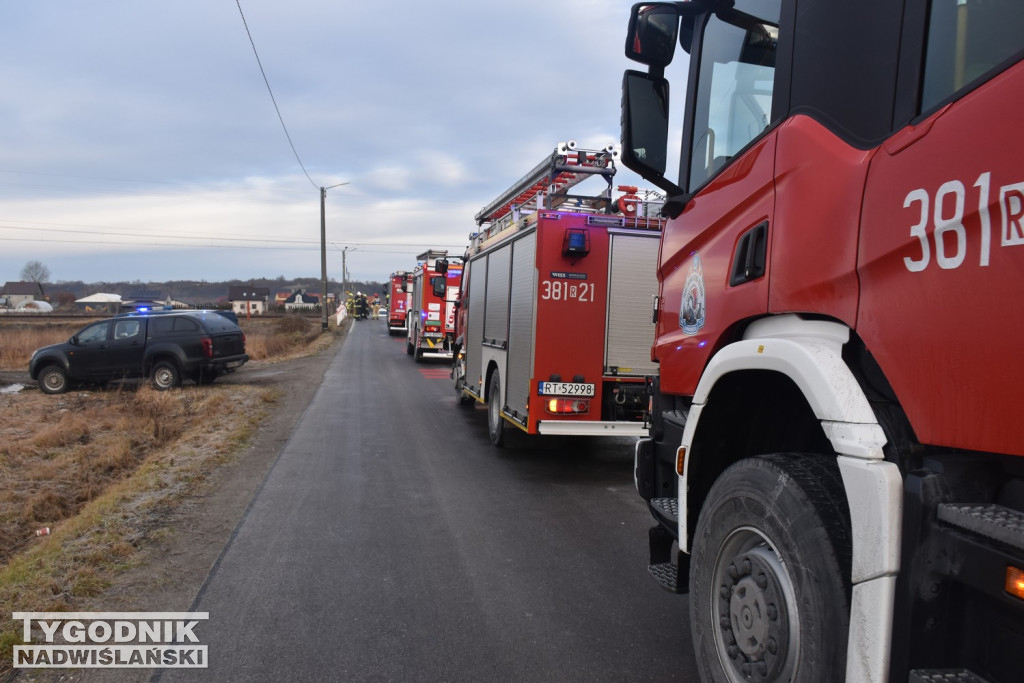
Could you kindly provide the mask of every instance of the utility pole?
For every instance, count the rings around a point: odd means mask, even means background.
[[[350,250],[354,251],[358,249],[350,247],[345,247],[341,249],[342,255],[342,297],[346,294],[347,288],[348,270],[347,272],[346,258],[347,252]]]
[[[320,186],[321,210],[321,315],[322,333],[328,331],[327,294],[326,240],[325,209],[326,189],[337,187],[349,184],[349,182],[344,182],[338,184],[326,187]]]

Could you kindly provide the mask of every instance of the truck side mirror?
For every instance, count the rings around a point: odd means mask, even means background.
[[[434,296],[443,297],[446,293],[446,278],[442,275],[440,276],[431,277],[431,284]]]
[[[680,12],[675,3],[638,3],[633,6],[628,26],[625,53],[629,59],[661,70],[671,63],[674,54],[680,19]]]
[[[438,273],[443,275],[447,273],[449,264],[447,260],[442,260],[435,261],[434,270]]]
[[[633,70],[626,70],[623,80],[621,124],[622,149],[621,156],[624,165],[672,195],[681,194],[683,190],[664,177],[667,161],[669,94],[669,83],[665,78]]]

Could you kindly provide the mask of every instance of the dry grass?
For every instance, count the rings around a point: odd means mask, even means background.
[[[138,390],[69,394],[33,407],[21,406],[22,412],[45,411],[50,414],[21,415],[21,437],[9,434],[0,447],[0,565],[8,563],[34,536],[34,530],[56,525],[78,513],[83,506],[103,493],[112,483],[129,476],[150,453],[173,442],[202,417],[210,414],[209,402],[217,396],[214,392],[158,392],[143,384]],[[15,402],[23,403],[20,396],[0,396],[0,410]]]
[[[33,392],[0,396],[0,414],[17,411],[20,428],[3,428],[0,463],[0,614],[18,611],[67,611],[82,607],[82,600],[101,594],[117,574],[132,566],[133,556],[165,524],[167,513],[184,497],[197,491],[208,474],[235,454],[270,408],[271,391],[243,385],[196,387],[160,393],[144,385],[133,391],[81,392],[55,397]],[[18,641],[17,627],[0,622],[0,672],[10,666],[11,646]],[[48,537],[35,534],[42,527],[52,530]]]
[[[40,347],[66,341],[73,334],[93,320],[85,319],[71,323],[23,322],[12,323],[0,320],[0,369],[27,369],[29,361],[34,350]]]
[[[89,600],[103,594],[116,576],[132,567],[137,552],[164,532],[171,511],[184,499],[202,490],[204,480],[218,467],[234,458],[279,397],[277,391],[236,383],[159,392],[142,383],[104,391],[78,391],[52,397],[32,390],[0,395],[0,614],[16,611],[70,611],[87,608]],[[280,320],[242,321],[251,355],[259,347],[259,356],[271,362],[316,352],[334,340],[335,334],[321,335],[318,322],[295,329],[279,329]],[[24,371],[33,348],[63,340],[86,323],[64,326],[0,324],[0,367]],[[17,624],[0,619],[0,674],[10,669],[12,646],[21,640]],[[51,535],[38,536],[35,531],[49,527]]]
[[[315,322],[305,317],[294,315],[289,315],[282,318],[240,320],[241,325],[246,334],[246,348],[252,360],[284,360],[304,353],[322,337],[320,321]]]

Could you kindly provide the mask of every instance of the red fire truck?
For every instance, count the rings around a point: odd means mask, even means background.
[[[689,593],[690,624],[701,678],[710,681],[1020,681],[1024,629],[1024,362],[1018,347],[1024,337],[1024,145],[1020,113],[1024,104],[1024,4],[1014,0],[697,0],[634,5],[626,42],[626,55],[648,69],[626,72],[623,82],[623,163],[669,193],[658,271],[657,328],[652,353],[660,368],[651,390],[652,429],[636,452],[636,483],[658,524],[649,535],[652,571],[670,590]],[[666,75],[678,42],[689,57],[685,96],[672,100],[684,111],[678,180],[667,179],[669,90]]]
[[[582,150],[572,141],[558,145],[552,154],[475,216],[480,231],[471,236],[459,298],[459,326],[452,374],[461,403],[486,402],[490,439],[497,446],[504,444],[506,428],[517,428],[530,434],[611,435],[643,435],[644,377],[653,371],[649,352],[654,333],[648,307],[657,285],[653,272],[662,220],[648,217],[651,210],[631,189],[617,201],[612,199],[612,181],[619,152],[613,144],[602,150]],[[588,178],[605,180],[603,192],[596,196],[569,194],[569,190]]]
[[[386,304],[388,308],[387,320],[389,336],[398,334],[407,331],[407,314],[411,300],[412,274],[405,271],[396,271],[390,275],[386,293]]]
[[[407,353],[419,362],[425,357],[452,358],[455,332],[455,308],[462,268],[460,263],[448,263],[447,251],[430,250],[417,256],[418,264],[411,276],[412,295],[407,317]]]

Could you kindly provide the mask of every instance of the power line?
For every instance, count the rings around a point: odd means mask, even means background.
[[[177,246],[185,248],[251,248],[291,250],[312,250],[320,243],[316,240],[269,238],[256,236],[248,237],[220,237],[209,235],[170,234],[150,235],[110,231],[84,230],[76,230],[0,225],[0,230],[16,230],[41,233],[66,233],[72,235],[92,235],[135,238],[135,241],[106,240],[102,242],[86,239],[79,240],[66,238],[34,237],[12,237],[0,236],[0,241],[7,241],[107,245],[136,246],[152,245]],[[392,248],[397,249],[441,248],[462,249],[466,245],[446,245],[434,243],[378,242],[332,242],[331,246],[338,250],[341,245],[348,246]],[[205,242],[225,242],[230,244],[169,244],[173,240],[199,240]]]
[[[319,246],[281,246],[242,244],[173,244],[161,242],[161,238],[148,242],[136,242],[114,241],[99,242],[83,240],[55,239],[43,240],[24,238],[6,238],[0,237],[0,241],[15,242],[41,242],[45,244],[83,244],[95,247],[119,246],[138,247],[151,247],[155,246],[179,249],[237,249],[289,251],[320,251]],[[407,244],[381,244],[360,246],[360,253],[402,254],[426,248],[464,249],[465,245],[448,245],[432,243],[423,245]],[[336,243],[332,242],[328,244],[338,252],[342,246],[362,245],[365,243]],[[365,248],[368,246],[381,248]]]
[[[246,21],[241,7],[240,0],[236,1],[244,26],[269,94],[289,144],[300,167],[313,187],[319,189],[319,185],[313,181],[303,164],[294,145],[275,98],[263,67],[250,31]]]
[[[281,243],[312,244],[317,243],[313,240],[299,240],[275,238],[268,238],[257,236],[220,237],[207,234],[196,234],[180,233],[178,234],[161,234],[154,237],[169,239],[187,239],[254,242]],[[68,233],[78,235],[93,235],[131,237],[141,237],[138,232],[122,232],[106,230],[94,230],[30,227],[0,224],[0,229],[50,233]]]

